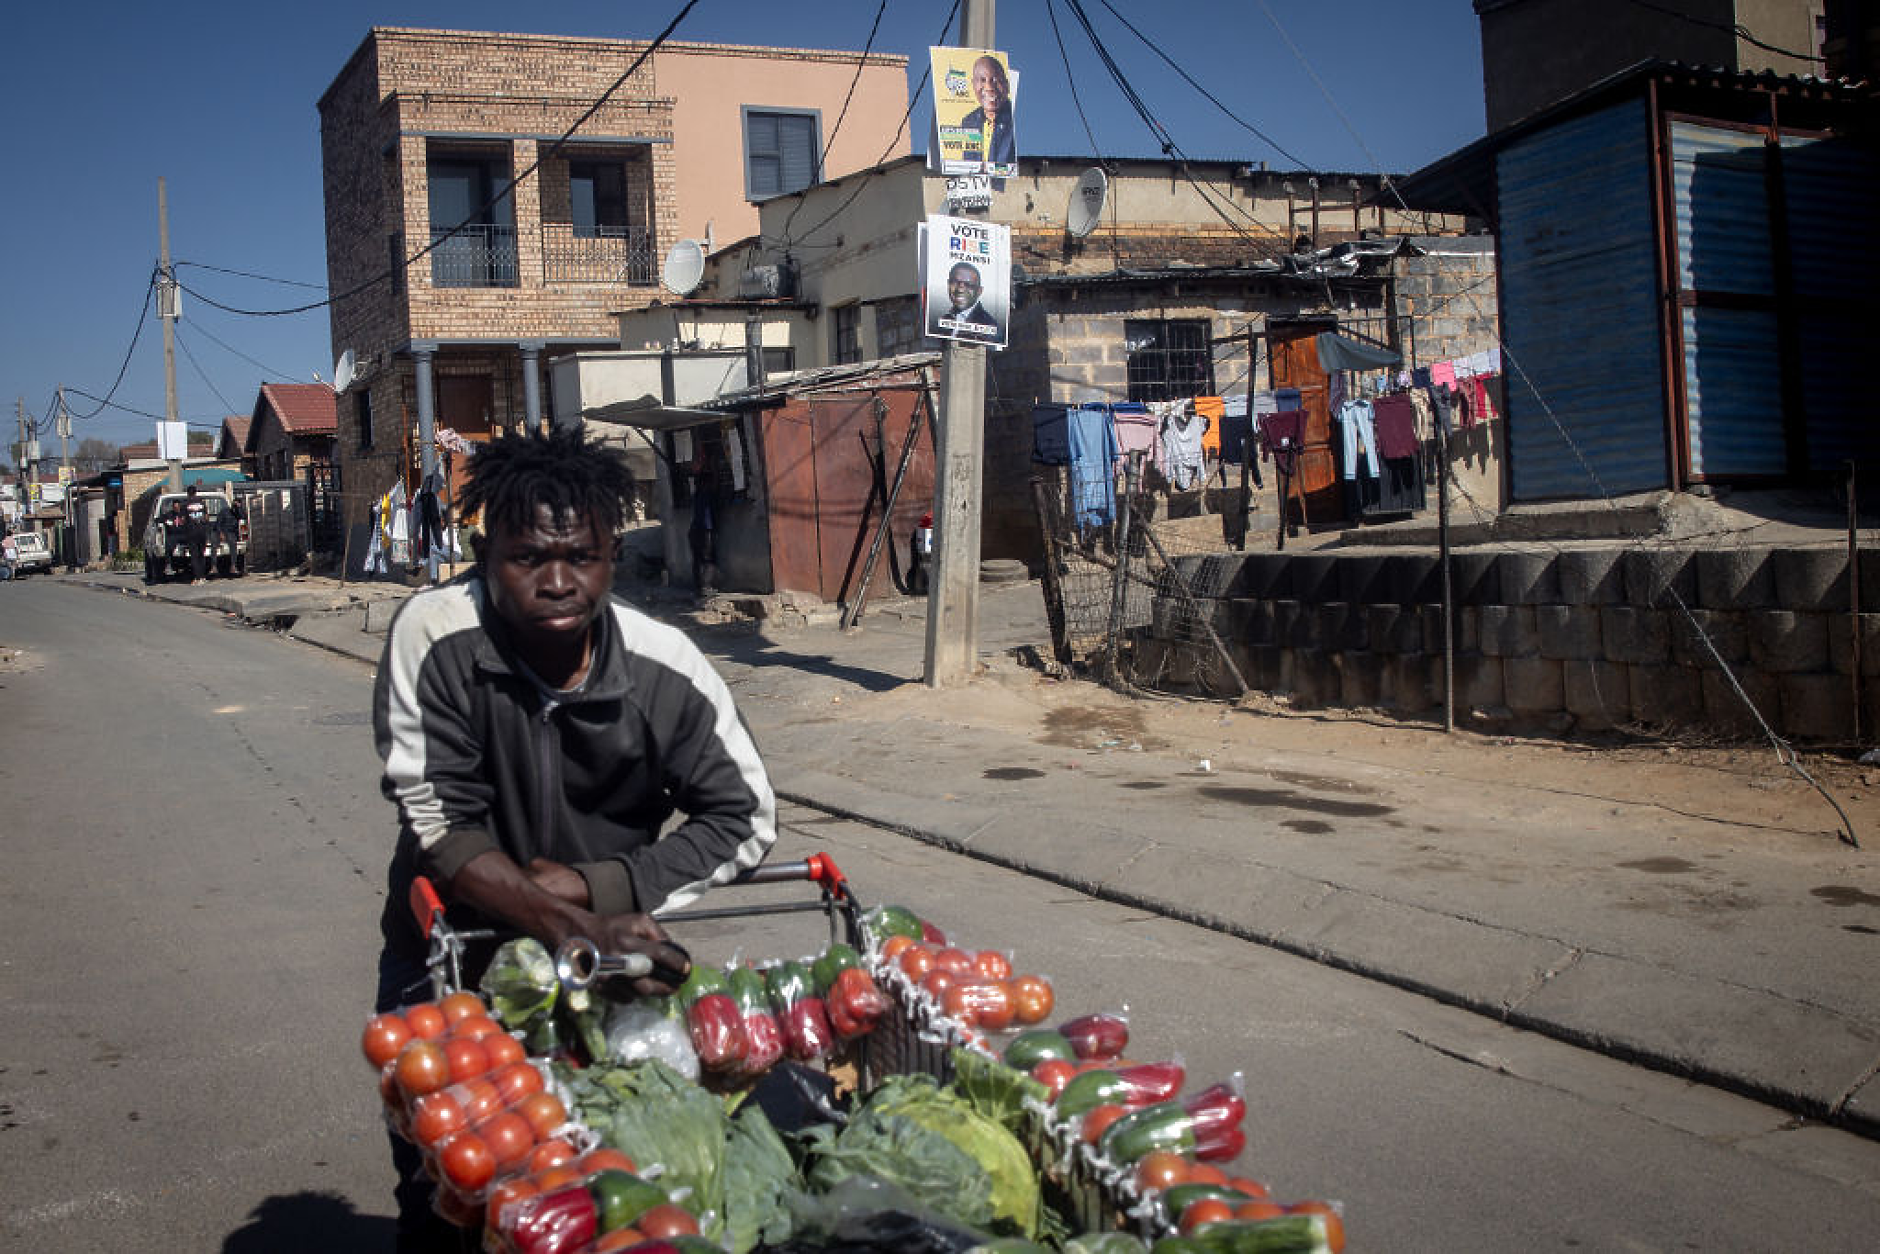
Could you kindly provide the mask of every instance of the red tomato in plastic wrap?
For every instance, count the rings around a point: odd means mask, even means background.
[[[498,1183],[491,1190],[486,1204],[484,1221],[486,1228],[494,1232],[502,1227],[504,1208],[536,1195],[540,1189],[535,1181],[526,1177],[515,1177]]]
[[[573,1146],[565,1140],[556,1138],[539,1141],[530,1151],[523,1169],[525,1173],[532,1175],[572,1163],[578,1155]]]
[[[524,1061],[527,1057],[527,1051],[520,1041],[505,1032],[478,1038],[478,1043],[482,1045],[489,1060],[490,1070],[495,1071],[515,1062]]]
[[[696,1218],[683,1208],[671,1203],[660,1203],[649,1208],[634,1219],[634,1226],[640,1229],[648,1239],[659,1240],[682,1235],[698,1235],[699,1227]]]
[[[460,1102],[450,1089],[421,1095],[410,1104],[411,1135],[419,1146],[428,1148],[468,1126],[470,1122]]]
[[[450,1066],[444,1047],[428,1039],[410,1041],[400,1053],[394,1065],[398,1086],[408,1099],[444,1088],[450,1081]]]
[[[1012,979],[1010,983],[1013,1005],[1014,1022],[1029,1026],[1043,1022],[1050,1014],[1054,1006],[1054,993],[1048,981],[1037,975],[1021,975]]]
[[[1321,1201],[1303,1201],[1286,1206],[1286,1214],[1301,1214],[1316,1213],[1322,1217],[1326,1232],[1327,1244],[1333,1254],[1341,1254],[1345,1247],[1346,1239],[1341,1216],[1331,1204]]]
[[[494,1114],[477,1126],[476,1131],[488,1146],[495,1159],[497,1172],[507,1173],[521,1167],[536,1144],[536,1137],[533,1129],[524,1117],[509,1109]]]
[[[930,996],[944,1005],[947,991],[963,978],[960,974],[951,970],[936,967],[925,974],[919,982],[921,988]]]
[[[959,974],[970,974],[974,969],[974,957],[960,948],[948,946],[936,950],[933,955],[933,964],[935,968],[949,970]]]
[[[1063,1090],[1065,1086],[1076,1073],[1076,1066],[1068,1061],[1060,1059],[1048,1059],[1038,1063],[1031,1071],[1031,1077],[1049,1089],[1049,1099],[1055,1099]]]
[[[543,1091],[545,1083],[540,1072],[529,1061],[510,1063],[500,1071],[491,1074],[503,1106],[513,1105],[528,1095]]]
[[[362,1050],[366,1058],[374,1067],[381,1068],[396,1057],[405,1044],[412,1039],[412,1034],[403,1017],[395,1013],[378,1014],[368,1020],[362,1035]]]
[[[1094,1145],[1111,1124],[1128,1112],[1128,1107],[1113,1103],[1105,1103],[1094,1107],[1083,1115],[1080,1136],[1084,1142]]]
[[[446,995],[435,1004],[448,1023],[454,1025],[467,1018],[474,1016],[487,1016],[487,1010],[481,998],[474,993],[467,991],[459,991]]]
[[[567,1111],[562,1101],[553,1093],[543,1091],[525,1095],[511,1107],[529,1122],[539,1138],[548,1138],[567,1121]]]
[[[432,1040],[442,1036],[449,1030],[449,1024],[444,1014],[435,1003],[422,1003],[404,1009],[403,1016],[412,1035],[423,1040]]]
[[[443,1041],[451,1083],[460,1083],[485,1074],[490,1068],[489,1058],[481,1043],[474,1039],[452,1036]]]
[[[437,1162],[446,1182],[466,1194],[477,1193],[490,1183],[496,1172],[496,1159],[489,1145],[473,1131],[463,1131],[452,1136],[439,1146]]]
[[[973,956],[972,963],[974,971],[982,978],[996,980],[1008,980],[1012,975],[1012,964],[1005,954],[995,950],[980,950]]]
[[[457,1021],[451,1028],[451,1035],[477,1039],[499,1034],[503,1034],[501,1026],[486,1014],[475,1014]]]
[[[910,978],[918,981],[936,967],[935,952],[926,946],[913,945],[902,951],[899,958],[899,966]]]
[[[943,1004],[948,1015],[968,1027],[979,1027],[991,1032],[1001,1031],[1012,1023],[1012,1006],[1009,994],[1004,984],[994,981],[967,981],[954,984],[946,993]]]

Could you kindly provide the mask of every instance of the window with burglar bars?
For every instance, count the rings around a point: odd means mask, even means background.
[[[1209,322],[1204,319],[1179,320],[1163,319],[1131,319],[1124,322],[1127,369],[1128,400],[1136,402],[1161,401],[1214,394]]]

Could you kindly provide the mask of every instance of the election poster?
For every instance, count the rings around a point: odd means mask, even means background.
[[[982,49],[931,47],[930,52],[936,128],[929,152],[929,168],[941,175],[985,174],[997,178],[1015,177],[1018,173],[1015,121],[1017,73],[1010,69],[1005,52]]]
[[[926,336],[981,344],[1003,349],[1007,342],[1007,324],[1010,307],[1010,230],[1006,225],[934,214],[923,224],[923,320]]]

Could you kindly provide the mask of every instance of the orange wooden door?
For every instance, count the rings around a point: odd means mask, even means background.
[[[1307,521],[1310,525],[1339,521],[1345,518],[1344,496],[1338,476],[1337,456],[1333,448],[1334,430],[1328,405],[1329,380],[1318,359],[1315,338],[1320,331],[1334,329],[1330,323],[1280,324],[1268,323],[1270,383],[1274,389],[1289,388],[1298,389],[1306,418],[1295,491],[1303,491],[1306,503]]]
[[[777,591],[792,591],[822,595],[822,572],[817,519],[818,509],[814,443],[808,407],[799,402],[760,412],[773,588]]]

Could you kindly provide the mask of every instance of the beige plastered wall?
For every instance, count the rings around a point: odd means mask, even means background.
[[[678,229],[681,237],[703,239],[709,219],[714,241],[719,245],[759,231],[758,207],[745,199],[743,107],[818,110],[820,142],[829,148],[823,177],[835,177],[910,151],[905,129],[891,149],[889,142],[906,107],[906,58],[872,53],[856,80],[858,52],[680,44],[655,56],[658,89],[672,99]],[[853,80],[856,92],[840,131],[830,138]]]

